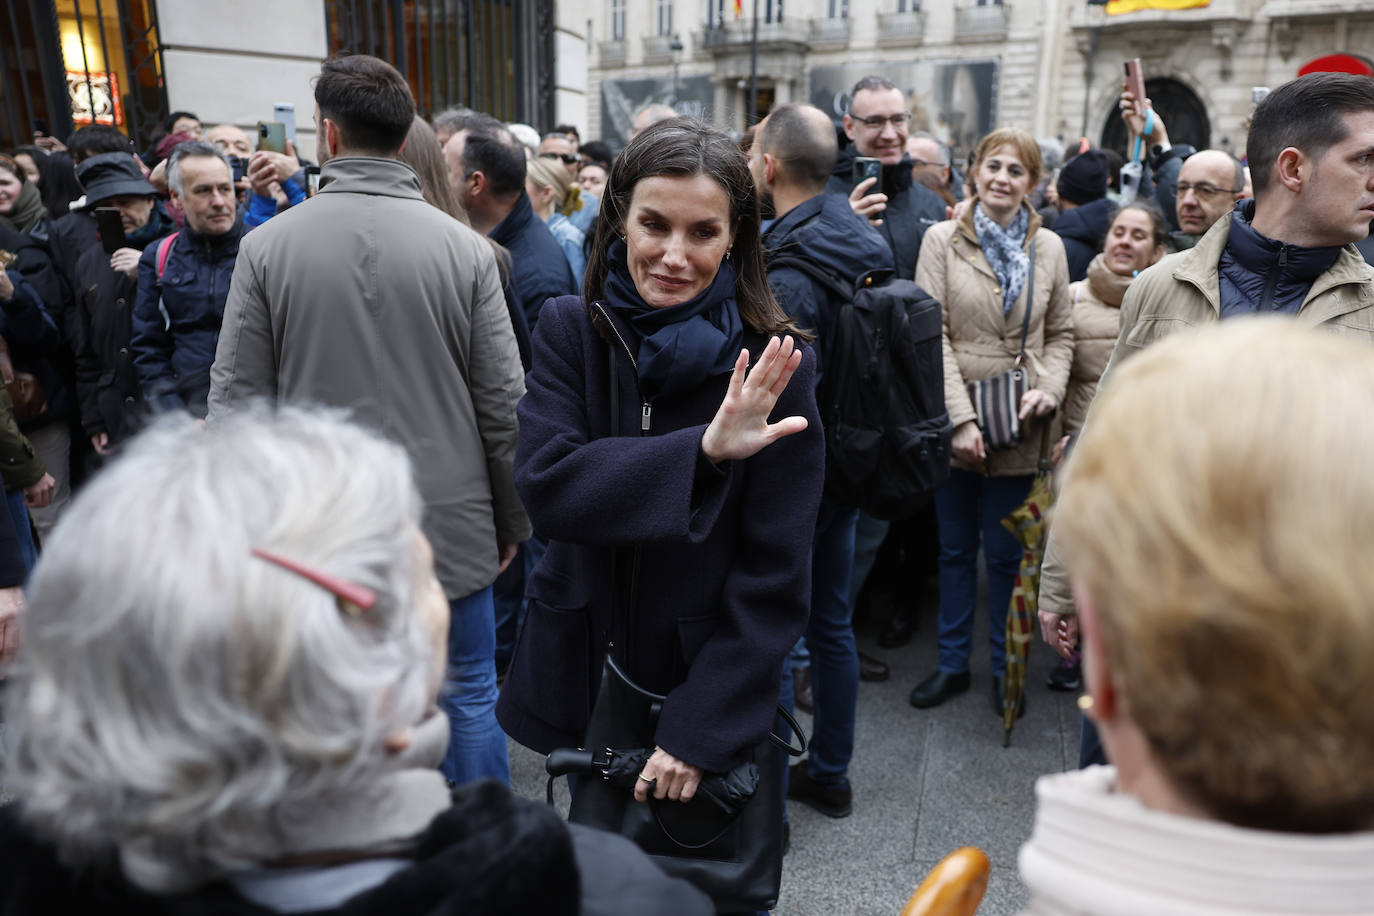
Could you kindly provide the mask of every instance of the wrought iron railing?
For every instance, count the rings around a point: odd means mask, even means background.
[[[407,76],[421,113],[429,114],[454,105],[464,105],[506,120],[524,121],[542,128],[551,126],[554,110],[553,35],[553,0],[325,0],[329,52],[367,53],[389,61]]]

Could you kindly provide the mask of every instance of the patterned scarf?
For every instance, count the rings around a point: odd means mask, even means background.
[[[1029,259],[1023,248],[1029,221],[1027,209],[1023,206],[1005,230],[986,214],[981,203],[976,203],[974,214],[974,223],[979,244],[990,266],[1001,284],[1004,301],[1004,315],[1010,314],[1027,278]]]

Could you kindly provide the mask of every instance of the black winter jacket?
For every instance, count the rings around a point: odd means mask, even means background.
[[[1075,282],[1086,278],[1088,267],[1095,255],[1102,250],[1103,241],[1118,206],[1106,197],[1098,200],[1061,212],[1051,228],[1063,241],[1068,265],[1070,282]]]
[[[83,283],[77,291],[73,322],[74,338],[71,343],[75,358],[77,391],[83,428],[88,436],[106,432],[112,445],[131,436],[141,424],[146,412],[131,347],[132,310],[138,281],[109,268],[109,256],[97,245],[81,256],[76,269]],[[147,242],[145,250],[156,248],[157,240]]]
[[[189,409],[196,417],[205,417],[210,375],[240,241],[246,230],[240,218],[228,232],[217,236],[204,236],[188,227],[181,230],[171,244],[161,279],[156,272],[160,243],[147,245],[139,262],[136,298],[132,318],[132,350],[144,398],[151,411]]]
[[[897,276],[904,279],[914,279],[921,241],[927,228],[946,219],[946,206],[943,200],[931,190],[913,181],[909,157],[904,157],[897,165],[883,166],[881,186],[888,199],[878,231],[887,242],[895,260]],[[854,159],[859,155],[852,143],[843,143],[826,189],[827,193],[842,195],[847,199],[853,188],[852,175]]]
[[[19,232],[7,226],[0,225],[0,248],[17,256],[8,267],[20,273],[31,286],[56,320],[60,320],[64,303],[67,299],[67,287],[60,273],[54,264],[46,241],[33,234]],[[50,225],[45,221],[40,224],[45,238]]]
[[[844,197],[827,193],[813,197],[784,214],[770,226],[762,239],[767,255],[769,284],[782,307],[800,327],[815,332],[818,357],[817,383],[829,360],[836,303],[829,291],[816,280],[798,268],[776,266],[783,258],[796,258],[814,264],[842,284],[850,285],[872,270],[894,270],[894,259],[886,241],[868,220],[855,214]]]

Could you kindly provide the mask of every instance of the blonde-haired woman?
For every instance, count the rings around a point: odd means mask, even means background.
[[[1374,453],[1374,348],[1307,328],[1290,318],[1239,319],[1162,341],[1113,372],[1067,465],[1054,524],[1082,622],[1088,709],[1114,765],[1047,777],[1039,782],[1037,825],[1019,860],[1033,913],[1350,914],[1374,911],[1374,638],[1374,568],[1366,556],[1374,525],[1374,479],[1357,456]]]
[[[968,687],[974,611],[977,598],[977,558],[981,542],[987,566],[993,707],[1001,715],[1004,622],[1021,554],[1019,543],[1001,526],[1001,519],[1026,497],[1036,469],[1041,426],[1064,399],[1073,347],[1066,255],[1060,237],[1040,226],[1040,218],[1026,202],[1027,192],[1037,184],[1042,168],[1039,146],[1026,131],[1003,127],[980,141],[971,174],[976,194],[960,218],[933,226],[923,238],[915,280],[943,304],[946,406],[955,428],[951,477],[934,497],[940,533],[938,670],[915,688],[909,700],[918,709],[935,706]],[[1026,433],[1020,445],[997,452],[987,449],[966,384],[1006,373],[1019,363],[1028,371],[1028,387],[1018,407]],[[1018,358],[1025,325],[1025,359]]]
[[[560,246],[572,272],[578,289],[582,287],[586,265],[585,234],[572,223],[565,212],[575,188],[566,170],[555,160],[535,158],[526,163],[526,188],[535,214],[546,223]]]

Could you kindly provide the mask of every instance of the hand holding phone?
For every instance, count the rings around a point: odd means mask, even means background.
[[[285,125],[279,121],[260,121],[257,126],[258,132],[258,150],[275,152],[283,154],[287,152]]]
[[[851,185],[856,186],[870,178],[875,179],[875,183],[871,186],[870,193],[882,193],[881,177],[882,177],[881,160],[871,157],[855,157],[852,168]]]
[[[1143,109],[1146,95],[1142,66],[1139,58],[1133,58],[1124,62],[1124,67],[1126,79],[1126,90],[1132,94],[1137,105]]]

